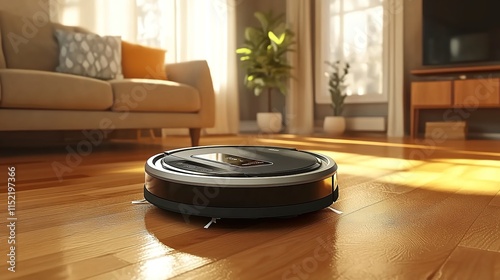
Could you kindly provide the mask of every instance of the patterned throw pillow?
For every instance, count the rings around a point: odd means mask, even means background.
[[[55,35],[59,44],[59,64],[56,68],[57,72],[73,74],[95,78],[106,80],[113,79],[119,79],[123,78],[121,67],[121,38],[113,36],[100,36],[96,34],[91,34],[63,31],[65,30],[55,30]]]

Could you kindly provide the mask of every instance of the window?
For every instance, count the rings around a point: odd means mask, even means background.
[[[176,52],[176,27],[176,5],[175,0],[135,0],[134,15],[137,16],[135,25],[136,31],[135,37],[136,43],[149,46],[165,49],[167,50],[166,63],[173,63],[177,61]]]
[[[66,0],[63,4],[63,11],[62,15],[61,22],[67,25],[74,26],[78,25],[79,22],[80,24],[80,13],[79,0]],[[56,5],[52,3],[51,3],[48,5]]]
[[[358,103],[387,102],[387,95],[384,89],[384,38],[386,33],[384,23],[384,0],[322,0],[318,2],[316,13],[319,20],[316,25],[318,29],[316,40],[317,50],[316,68],[318,73],[324,73],[324,75],[317,75],[317,86],[316,103],[331,103],[328,91],[328,79],[326,72],[332,71],[325,61],[333,62],[339,60],[350,63],[350,72],[346,79],[347,86],[346,91],[346,103]]]

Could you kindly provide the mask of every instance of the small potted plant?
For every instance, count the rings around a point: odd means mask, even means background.
[[[287,28],[283,15],[274,16],[271,10],[269,13],[256,12],[254,15],[260,23],[260,27],[247,27],[245,30],[245,40],[243,46],[235,51],[240,55],[241,66],[245,71],[245,77],[244,82],[247,88],[252,89],[255,95],[260,96],[264,91],[267,95],[268,101],[268,113],[257,113],[257,121],[261,132],[274,133],[281,131],[282,123],[282,115],[278,112],[272,112],[271,94],[278,92],[285,94],[287,93],[287,83],[291,75],[291,67],[288,63],[286,57],[288,52],[291,51],[290,47],[293,43],[294,33]]]
[[[329,92],[331,99],[331,104],[334,115],[325,117],[324,123],[323,127],[325,132],[332,135],[340,135],[344,133],[345,129],[345,119],[342,115],[344,107],[344,102],[346,97],[345,90],[347,86],[345,83],[346,76],[348,75],[350,66],[349,63],[343,63],[340,61],[335,61],[334,63],[326,62],[332,69],[328,74],[329,79],[328,82],[329,88]]]

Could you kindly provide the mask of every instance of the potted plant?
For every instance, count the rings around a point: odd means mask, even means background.
[[[247,27],[245,30],[245,40],[243,46],[237,49],[236,53],[240,55],[241,66],[245,71],[245,75],[244,82],[247,88],[252,89],[254,94],[259,97],[264,91],[268,98],[268,113],[257,113],[257,120],[259,127],[263,132],[274,133],[281,131],[282,123],[282,115],[278,112],[272,112],[271,95],[276,92],[287,94],[287,83],[291,75],[291,67],[288,63],[286,57],[287,53],[293,50],[289,48],[293,43],[294,33],[287,28],[283,15],[274,16],[271,10],[269,13],[256,12],[254,15],[260,23],[260,27]]]
[[[329,80],[328,81],[329,88],[329,92],[331,99],[331,104],[333,112],[333,116],[329,116],[325,117],[324,123],[323,127],[325,132],[332,135],[340,135],[344,133],[345,129],[345,119],[342,115],[344,107],[344,102],[346,97],[345,90],[347,86],[345,83],[346,76],[348,75],[350,66],[349,63],[343,63],[340,61],[333,62],[335,63],[326,62],[332,69],[332,71],[328,73]]]

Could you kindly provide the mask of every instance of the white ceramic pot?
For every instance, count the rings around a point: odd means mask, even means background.
[[[341,135],[344,133],[346,124],[345,123],[345,118],[342,116],[326,116],[324,120],[323,128],[326,133],[330,135]]]
[[[257,113],[257,123],[261,132],[268,133],[277,133],[281,131],[282,129],[282,114],[278,112],[273,112],[269,113],[265,112],[259,112],[261,113]]]

